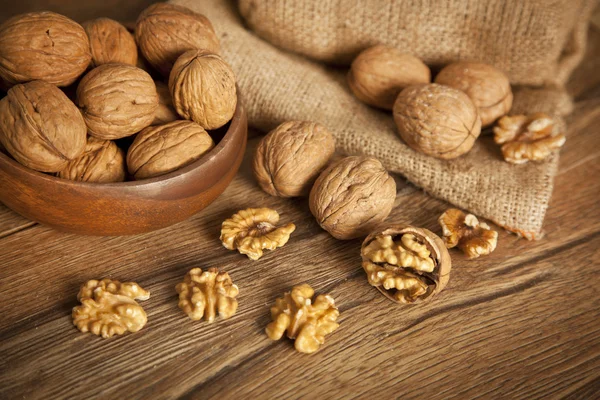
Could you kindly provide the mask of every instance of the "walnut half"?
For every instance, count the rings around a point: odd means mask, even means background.
[[[449,209],[440,216],[439,221],[443,231],[443,238],[447,248],[452,248],[457,246],[470,258],[476,258],[482,255],[487,255],[494,251],[497,245],[498,233],[490,228],[486,223],[481,222],[472,214],[466,214],[460,210],[456,209]]]

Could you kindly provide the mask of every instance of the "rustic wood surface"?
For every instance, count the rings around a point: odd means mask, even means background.
[[[339,242],[320,229],[309,213],[306,199],[287,200],[271,197],[260,191],[252,177],[249,162],[258,139],[251,140],[244,165],[226,192],[202,213],[182,223],[157,232],[130,237],[87,237],[61,233],[26,220],[0,204],[0,399],[107,398],[375,398],[600,398],[600,132],[600,30],[593,28],[587,58],[568,85],[577,100],[560,165],[553,198],[545,224],[547,235],[542,241],[529,242],[501,231],[498,248],[490,257],[469,261],[452,249],[454,267],[448,287],[431,303],[412,307],[394,305],[368,284],[359,263],[360,240]],[[148,325],[139,332],[106,340],[76,331],[70,316],[79,286],[84,280],[103,277],[136,281],[153,294],[143,305],[148,314]],[[308,282],[320,293],[331,293],[341,309],[340,328],[328,337],[320,352],[309,356],[296,353],[290,340],[273,342],[263,334],[274,299],[295,284]],[[211,324],[190,321],[177,307],[175,286],[189,269],[196,266],[225,268],[240,287],[239,310],[233,318]],[[287,245],[255,262],[222,247],[218,239],[221,222],[240,208],[263,205],[279,210],[283,222],[292,221],[298,226]],[[439,232],[436,219],[449,205],[430,197],[399,177],[397,203],[389,221],[415,224]]]

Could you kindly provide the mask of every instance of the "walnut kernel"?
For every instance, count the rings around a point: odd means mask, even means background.
[[[449,209],[439,217],[439,222],[442,228],[444,242],[447,248],[452,248],[457,246],[470,258],[476,258],[482,255],[487,255],[494,251],[497,245],[498,233],[494,231],[485,223],[481,222],[472,214],[466,214],[460,210],[456,209]]]
[[[123,63],[133,65],[137,65],[138,56],[137,47],[133,36],[123,25],[116,21],[108,18],[98,18],[83,23],[82,25],[86,32],[89,38],[92,57],[92,65],[97,66],[110,63]]]
[[[77,181],[101,183],[120,182],[124,181],[126,176],[125,158],[123,151],[113,141],[104,141],[90,136],[88,138],[84,153],[77,158],[69,162],[65,169],[59,171],[58,176],[61,178]]]

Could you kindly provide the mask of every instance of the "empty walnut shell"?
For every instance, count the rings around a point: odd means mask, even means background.
[[[393,207],[396,195],[396,185],[394,180],[387,172],[381,163],[375,158],[360,156],[350,156],[342,159],[331,165],[321,173],[310,192],[309,201],[310,209],[320,226],[337,239],[351,239],[366,235],[388,216]]]
[[[136,67],[125,64],[104,64],[90,71],[80,82],[77,89],[77,104],[81,110],[91,135],[103,140],[110,140],[129,136],[138,132],[152,123],[158,104],[158,96],[154,82],[148,73]]]
[[[60,89],[49,83],[42,81],[33,81],[25,84],[19,84],[11,88],[5,98],[0,101],[0,141],[9,153],[20,163],[30,168],[44,172],[57,172],[65,168],[70,161],[75,159],[81,155],[85,148],[86,142],[86,126],[81,114],[77,108]]]
[[[427,155],[442,159],[450,159],[458,157],[468,152],[473,146],[481,131],[481,121],[476,107],[471,100],[464,92],[447,86],[436,84],[410,86],[401,92],[396,100],[393,110],[394,119],[401,137],[411,148]]]
[[[208,130],[217,129],[230,121],[235,111],[237,101],[237,97],[234,74],[229,65],[217,55],[203,50],[193,50],[185,53],[178,58],[171,72],[169,80],[169,86],[174,107],[179,115],[186,119],[193,120]]]
[[[157,3],[148,7],[139,15],[135,29],[135,35],[138,46],[145,59],[164,76],[168,76],[177,58],[186,51],[199,49],[206,50],[212,53],[218,53],[220,48],[219,42],[212,25],[206,17],[182,6],[165,3]]]
[[[162,82],[158,81],[155,81],[159,104],[156,110],[154,118],[152,125],[157,125],[166,123],[174,121],[178,119],[178,116],[173,107],[171,96],[168,86]]]
[[[85,22],[82,24],[89,38],[92,57],[92,65],[97,66],[109,63],[123,63],[133,65],[137,65],[138,56],[137,47],[133,36],[123,25],[118,22],[108,18],[99,18]]]
[[[136,180],[159,176],[183,167],[198,159],[214,147],[214,142],[208,133],[199,125],[190,121],[175,121],[162,125],[149,127],[140,132],[134,140],[128,151],[127,158],[127,164],[129,172]]]
[[[125,159],[123,151],[114,142],[101,140],[90,136],[87,141],[84,153],[76,159],[71,161],[65,169],[61,170],[58,174],[60,178],[78,181],[100,183],[121,182],[125,180],[126,174]]]

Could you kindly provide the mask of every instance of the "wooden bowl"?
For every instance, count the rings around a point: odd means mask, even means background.
[[[129,235],[152,231],[166,227],[187,219],[207,206],[221,194],[232,180],[242,162],[247,140],[247,115],[239,100],[238,106],[232,120],[226,128],[215,134],[223,136],[210,152],[195,162],[179,170],[151,179],[118,183],[100,184],[72,181],[37,172],[21,165],[0,151],[0,201],[13,210],[28,218],[61,231],[89,235]]]

